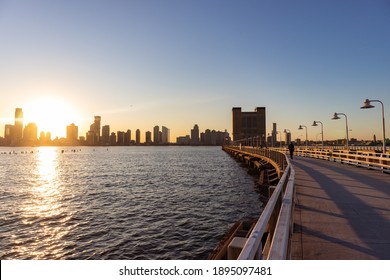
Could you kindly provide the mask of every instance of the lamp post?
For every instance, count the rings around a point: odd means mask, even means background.
[[[318,122],[319,123],[321,124],[321,128],[322,142],[322,149],[324,149],[324,143],[323,128],[323,123],[319,121],[314,121],[312,125],[313,126],[318,126]]]
[[[376,106],[374,106],[369,103],[373,102],[377,102],[381,103],[382,109],[382,115],[383,137],[383,152],[385,155],[386,151],[386,146],[385,129],[385,121],[384,108],[384,104],[379,100],[373,100],[365,99],[364,104],[362,107],[359,108],[364,109],[374,108]]]
[[[348,129],[348,125],[347,118],[346,114],[342,113],[337,113],[335,112],[333,117],[332,120],[336,120],[340,119],[339,115],[343,115],[345,117],[346,121],[346,139],[347,137],[346,146],[348,152],[349,150],[349,142]]]
[[[300,125],[298,129],[301,130],[303,129],[303,126],[306,130],[306,148],[308,148],[308,140],[307,131],[307,127],[303,125]]]

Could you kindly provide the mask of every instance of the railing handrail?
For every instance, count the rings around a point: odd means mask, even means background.
[[[257,253],[262,253],[258,251],[261,250],[261,240],[264,234],[272,214],[274,210],[279,197],[281,194],[284,182],[286,182],[289,172],[290,167],[287,167],[282,177],[272,195],[268,201],[264,209],[251,233],[238,258],[240,260],[247,260],[254,259]]]
[[[295,152],[297,155],[314,158],[325,159],[331,161],[335,161],[343,163],[355,165],[371,169],[375,169],[379,170],[383,172],[390,172],[390,154],[375,153],[368,151],[335,150],[329,149],[323,149],[301,148],[297,148]],[[284,152],[288,150],[286,148],[278,149]]]
[[[263,258],[262,239],[266,230],[270,230],[269,240],[271,245],[265,257],[276,259],[285,259],[289,257],[291,236],[292,234],[293,216],[294,196],[295,191],[294,186],[295,172],[286,154],[275,150],[267,154],[271,157],[278,157],[270,160],[281,161],[279,157],[283,158],[282,162],[283,174],[273,192],[246,242],[238,258],[240,260],[248,260],[257,258]],[[264,149],[260,149],[249,147],[235,147],[233,150],[246,153],[250,152],[255,153],[261,151],[264,155]],[[273,228],[269,229],[270,223],[270,221],[274,216],[277,220]]]

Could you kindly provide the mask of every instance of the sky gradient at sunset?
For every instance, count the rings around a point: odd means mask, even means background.
[[[372,139],[373,134],[382,139],[380,106],[375,102],[376,109],[359,110],[365,98],[382,100],[385,104],[388,138],[390,133],[390,2],[384,0],[308,1],[205,1],[98,1],[0,0],[0,136],[4,136],[4,124],[13,122],[15,107],[24,107],[26,121],[37,121],[39,131],[43,129],[35,113],[28,114],[31,106],[41,99],[41,111],[53,104],[65,104],[45,112],[51,123],[74,123],[79,126],[80,134],[85,135],[96,114],[102,116],[102,125],[109,124],[112,131],[132,129],[134,135],[136,129],[140,129],[143,137],[146,130],[151,130],[156,125],[165,126],[171,129],[171,142],[176,136],[189,134],[194,124],[198,124],[201,129],[232,130],[231,108],[238,106],[249,112],[259,106],[267,108],[267,131],[272,130],[272,123],[276,122],[279,130],[290,129],[294,138],[304,133],[296,129],[300,124],[308,126],[309,138],[316,140],[320,127],[310,127],[314,120],[323,121],[325,139],[341,138],[345,136],[345,120],[331,121],[334,111],[348,114],[351,138]],[[61,136],[65,136],[65,126]]]

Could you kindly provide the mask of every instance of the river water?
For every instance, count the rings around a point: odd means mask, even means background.
[[[262,209],[254,178],[232,158],[218,147],[169,147],[78,147],[0,148],[0,259],[187,259],[205,259],[236,220],[258,217]]]

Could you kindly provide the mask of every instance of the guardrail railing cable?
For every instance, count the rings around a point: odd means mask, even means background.
[[[279,181],[254,227],[241,252],[238,259],[242,260],[265,259],[290,259],[290,248],[293,225],[294,195],[295,191],[294,186],[295,172],[286,154],[280,151],[261,148],[245,147],[239,147],[226,147],[236,151],[260,155],[258,156],[266,157],[278,165],[282,172],[282,175]],[[267,230],[268,232],[267,240],[263,245],[262,240]]]

